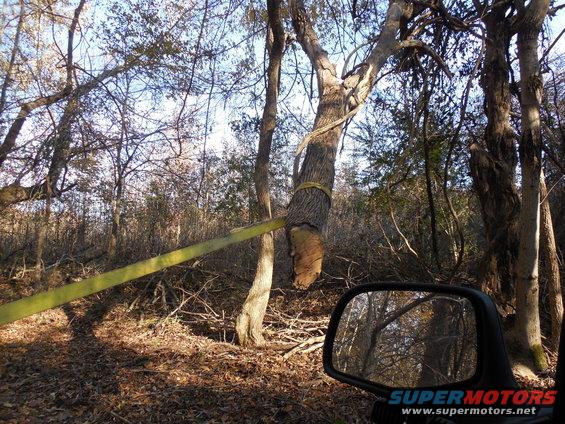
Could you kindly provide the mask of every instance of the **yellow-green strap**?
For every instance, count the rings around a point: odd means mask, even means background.
[[[328,197],[331,202],[332,196],[332,192],[330,188],[319,183],[315,182],[304,182],[300,184],[299,184],[294,191],[295,193],[298,191],[303,189],[314,188],[318,189],[324,192]]]
[[[277,218],[254,225],[233,230],[227,236],[206,241],[165,254],[145,260],[111,271],[89,278],[28,297],[0,306],[0,326],[34,314],[98,292],[103,290],[158,271],[231,245],[283,227],[285,223],[285,218]]]

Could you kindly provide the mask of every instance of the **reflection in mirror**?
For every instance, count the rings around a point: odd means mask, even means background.
[[[477,340],[474,308],[468,299],[457,295],[415,291],[377,291],[358,294],[348,303],[340,319],[333,347],[332,359],[334,368],[343,373],[389,387],[430,387],[460,382],[471,378],[475,373],[477,361]]]

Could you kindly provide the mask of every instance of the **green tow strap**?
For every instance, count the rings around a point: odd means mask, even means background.
[[[312,182],[311,181],[307,182],[304,182],[299,185],[295,188],[294,192],[296,193],[300,190],[312,188],[315,188],[320,190],[326,194],[330,201],[331,203],[332,197],[332,190],[328,187],[316,182]]]
[[[10,323],[17,320],[101,291],[108,288],[142,277],[231,245],[283,227],[285,223],[285,218],[278,218],[250,226],[232,230],[227,236],[206,241],[165,254],[145,260],[86,279],[8,303],[0,306],[0,325]]]

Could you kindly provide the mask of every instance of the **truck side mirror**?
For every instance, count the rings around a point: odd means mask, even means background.
[[[331,318],[325,342],[323,358],[325,371],[335,379],[377,394],[388,396],[392,390],[400,388],[429,388],[470,389],[482,387],[505,388],[517,387],[508,361],[497,311],[493,301],[486,295],[478,290],[446,285],[414,283],[374,283],[355,287],[346,293],[340,300]]]

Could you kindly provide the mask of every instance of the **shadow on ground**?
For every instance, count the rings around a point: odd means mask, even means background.
[[[26,327],[18,326],[17,342],[4,340],[0,331],[0,421],[11,423],[131,423],[280,422],[291,423],[314,422],[364,422],[370,406],[370,397],[323,377],[319,354],[300,355],[285,362],[277,352],[247,350],[225,343],[219,343],[191,334],[182,326],[173,326],[156,334],[127,318],[101,321],[112,304],[107,300],[84,308],[67,306],[58,315],[60,331],[49,331],[53,324],[27,320]],[[28,343],[26,333],[30,334]]]

